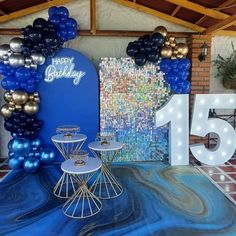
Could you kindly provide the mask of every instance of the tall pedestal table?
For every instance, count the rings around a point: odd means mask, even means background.
[[[82,134],[71,135],[65,134],[58,134],[54,136],[51,139],[65,160],[70,159],[70,155],[78,153],[86,139],[87,139],[87,136]],[[65,172],[63,174],[55,186],[53,190],[54,195],[61,198],[69,198],[76,191],[77,187],[77,182],[72,174],[69,174]]]
[[[102,208],[102,204],[98,197],[93,194],[87,186],[87,183],[92,177],[97,170],[101,168],[102,163],[100,159],[94,158],[89,157],[85,164],[77,167],[76,162],[77,158],[69,159],[62,163],[61,168],[63,172],[69,175],[73,175],[77,179],[78,183],[78,188],[75,193],[71,196],[63,206],[63,210],[64,214],[70,217],[75,218],[86,218],[94,215],[98,213]]]
[[[111,172],[110,167],[110,165],[116,157],[120,150],[122,149],[123,145],[122,143],[114,141],[109,141],[109,144],[104,145],[103,146],[101,141],[95,141],[97,142],[93,142],[88,145],[89,148],[96,158],[100,158],[102,161],[102,166],[99,174],[95,181],[92,185],[91,187],[91,191],[97,196],[102,199],[109,199],[114,198],[122,194],[123,190],[121,186],[114,176]]]

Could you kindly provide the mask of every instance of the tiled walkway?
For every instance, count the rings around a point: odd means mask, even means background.
[[[7,174],[11,171],[9,167],[8,166],[7,161],[2,162],[4,163],[0,163],[0,183],[2,179],[6,177],[6,175],[9,175]]]
[[[211,166],[201,165],[194,163],[194,164],[203,174],[207,176],[212,183],[218,188],[235,204],[236,204],[236,158],[232,158],[231,160],[220,166]]]

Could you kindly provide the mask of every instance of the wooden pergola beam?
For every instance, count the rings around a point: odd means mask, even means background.
[[[47,2],[37,5],[20,10],[12,13],[1,16],[0,17],[0,23],[6,22],[14,19],[18,18],[34,13],[47,9],[53,6],[56,6],[65,4],[69,2],[71,0],[54,0]]]
[[[227,0],[219,6],[220,7],[226,7],[236,2],[234,1],[236,0]],[[218,7],[217,7],[217,8],[218,8]]]
[[[177,6],[171,14],[171,16],[175,16],[180,9],[182,7],[178,6]]]
[[[227,19],[221,21],[207,28],[203,33],[206,34],[210,34],[220,30],[228,27],[236,23],[236,14],[232,15],[232,16],[227,18]]]
[[[90,30],[92,34],[95,34],[96,32],[96,0],[90,0]]]
[[[150,31],[137,31],[117,30],[96,30],[96,33],[92,34],[91,30],[77,30],[78,36],[98,36],[117,37],[138,37],[142,36],[146,34],[151,34],[154,32]],[[17,28],[0,28],[0,35],[21,35],[21,29]],[[170,34],[177,38],[186,38],[193,34],[192,32],[170,32]]]
[[[209,8],[207,8],[201,5],[197,4],[196,3],[185,0],[164,0],[167,2],[180,6],[185,8],[199,13],[202,14],[206,15],[215,19],[222,20],[223,20],[229,17],[229,15]]]
[[[180,25],[198,32],[202,32],[206,29],[205,28],[191,23],[175,17],[153,9],[142,5],[137,3],[131,2],[127,0],[112,0],[112,1],[124,6],[140,11],[150,15],[155,16],[173,23]]]

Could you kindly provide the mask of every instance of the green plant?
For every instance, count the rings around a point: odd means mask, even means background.
[[[226,88],[230,88],[230,81],[234,80],[235,82],[236,80],[236,50],[233,43],[231,43],[233,51],[230,55],[229,57],[224,58],[220,55],[218,54],[217,58],[214,62],[214,64],[217,68],[217,73],[216,77],[222,79],[223,83]]]

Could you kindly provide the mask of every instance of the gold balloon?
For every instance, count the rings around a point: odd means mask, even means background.
[[[175,49],[176,43],[175,39],[174,41],[170,41],[170,45],[173,49],[174,47]]]
[[[33,93],[34,98],[35,97],[38,97],[40,95],[38,94],[40,93],[37,92]]]
[[[175,48],[178,52],[178,54],[180,54],[184,56],[185,57],[187,55],[188,51],[188,46],[184,43],[178,43]]]
[[[16,105],[9,105],[9,109],[10,111],[14,111],[16,109],[15,106]]]
[[[33,94],[29,95],[29,100],[33,101],[34,100],[34,96],[32,95]]]
[[[178,58],[182,58],[185,57],[181,54],[177,54],[176,57]]]
[[[173,55],[177,55],[178,53],[178,49],[177,51],[174,47],[173,51]]]
[[[170,42],[174,42],[175,41],[175,37],[171,35],[168,37]]]
[[[23,91],[17,90],[19,91],[15,91],[12,95],[12,98],[14,102],[18,105],[22,105],[26,103],[27,102],[29,97],[27,93]]]
[[[40,103],[40,101],[39,97],[35,97],[34,100],[35,102]]]
[[[173,56],[172,54],[171,58],[172,60],[176,59],[176,56]]]
[[[172,55],[172,48],[169,46],[164,46],[161,51],[161,57],[166,58],[170,58]]]
[[[7,91],[4,93],[4,99],[6,102],[10,102],[12,98],[12,96],[11,92]]]
[[[166,40],[168,41],[165,41],[164,45],[165,43],[165,46],[169,46],[170,45],[170,41]]]
[[[8,108],[10,108],[9,104],[6,104],[2,106],[1,109],[1,115],[5,118],[10,118],[12,114],[12,111]]]
[[[163,26],[159,26],[154,29],[154,33],[158,32],[159,33],[163,35],[165,38],[167,35],[167,29]]]
[[[32,115],[38,112],[39,108],[38,104],[34,101],[30,101],[26,103],[23,108],[24,112],[29,115]]]
[[[15,108],[18,110],[22,110],[22,105],[15,105]]]

